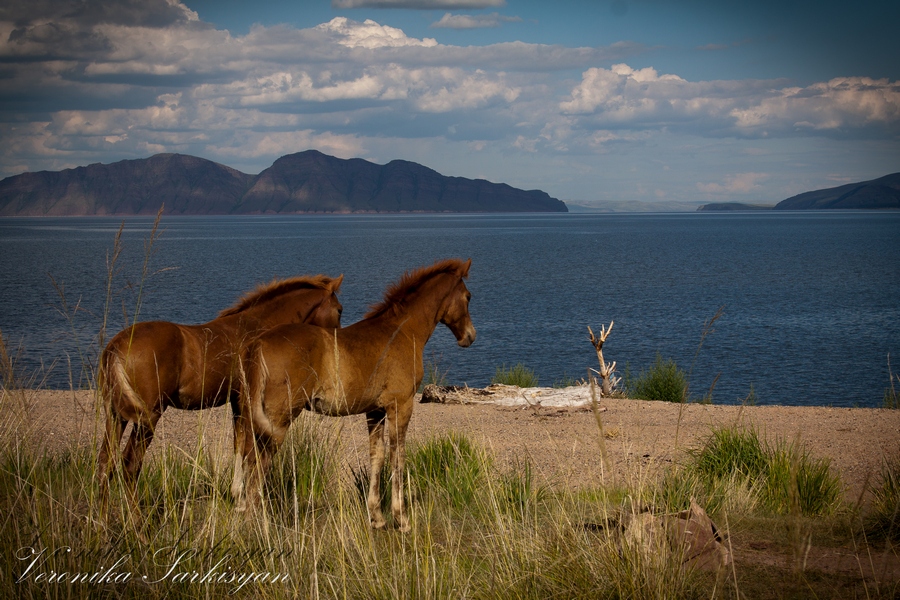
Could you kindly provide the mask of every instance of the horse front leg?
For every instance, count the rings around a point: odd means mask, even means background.
[[[385,460],[384,435],[385,411],[377,410],[366,413],[369,441],[370,468],[367,504],[369,512],[371,526],[376,529],[383,529],[386,524],[381,507],[381,474]]]
[[[390,444],[392,472],[391,484],[391,505],[394,522],[401,532],[408,532],[410,528],[404,502],[405,447],[405,439],[408,426],[411,415],[413,398],[409,397],[400,400],[391,405],[387,413],[388,436]]]

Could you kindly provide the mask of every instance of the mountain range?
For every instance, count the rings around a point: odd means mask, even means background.
[[[451,212],[567,212],[566,204],[539,190],[527,191],[484,180],[445,176],[418,163],[400,160],[380,165],[361,159],[340,159],[312,149],[278,158],[271,166],[257,175],[250,175],[202,158],[179,154],[158,154],[145,159],[125,160],[110,164],[97,164],[59,171],[28,172],[0,180],[0,216],[52,216],[156,214],[163,203],[165,215],[240,214]]]
[[[802,193],[783,200],[774,205],[749,204],[729,202],[707,204],[700,207],[698,211],[736,211],[759,210],[813,210],[836,209],[900,209],[900,173],[894,173],[877,179]]]

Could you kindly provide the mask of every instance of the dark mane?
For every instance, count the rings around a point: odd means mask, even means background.
[[[274,279],[266,284],[261,284],[240,298],[235,305],[220,312],[218,316],[223,317],[237,314],[258,304],[263,303],[290,292],[302,289],[321,289],[326,290],[332,288],[335,280],[322,274],[313,276],[300,276],[283,279]]]
[[[421,287],[425,282],[438,275],[446,273],[451,273],[464,278],[468,276],[468,262],[460,259],[446,259],[426,267],[422,267],[412,271],[408,271],[396,282],[387,288],[382,301],[371,306],[369,311],[364,315],[364,319],[376,317],[381,315],[400,306],[405,299]]]

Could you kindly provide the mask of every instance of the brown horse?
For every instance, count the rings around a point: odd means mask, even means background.
[[[339,327],[342,307],[336,296],[344,276],[334,278],[318,275],[277,280],[259,286],[213,320],[201,325],[187,325],[158,321],[138,323],[120,332],[109,342],[101,356],[99,387],[103,393],[106,411],[106,432],[98,455],[101,507],[105,507],[109,481],[124,430],[130,420],[133,426],[123,454],[125,484],[133,510],[135,488],[147,447],[151,443],[158,420],[167,407],[192,410],[215,407],[231,401],[235,426],[234,439],[236,454],[244,437],[238,429],[238,365],[243,349],[252,338],[268,328],[284,323],[301,322],[328,328]]]
[[[386,291],[384,300],[370,310],[363,320],[345,328],[331,331],[304,325],[283,325],[268,331],[249,345],[244,362],[248,378],[241,395],[240,419],[244,420],[243,471],[248,479],[242,496],[241,469],[236,467],[232,490],[239,499],[238,510],[244,510],[260,501],[262,480],[292,421],[304,408],[332,416],[366,413],[369,434],[370,478],[367,503],[372,527],[381,529],[386,525],[380,506],[380,475],[385,458],[384,431],[388,432],[392,469],[392,512],[395,524],[403,531],[410,529],[402,498],[406,431],[412,412],[414,395],[423,377],[423,350],[438,323],[446,324],[462,347],[468,347],[477,337],[467,309],[471,295],[463,281],[468,275],[471,262],[451,259],[408,273]]]

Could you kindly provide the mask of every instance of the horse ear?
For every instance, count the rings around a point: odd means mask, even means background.
[[[341,286],[344,275],[342,274],[336,278],[332,279],[329,285],[331,292],[337,294]]]
[[[467,278],[469,273],[469,269],[470,269],[472,261],[470,257],[462,266],[460,270],[460,278]]]

